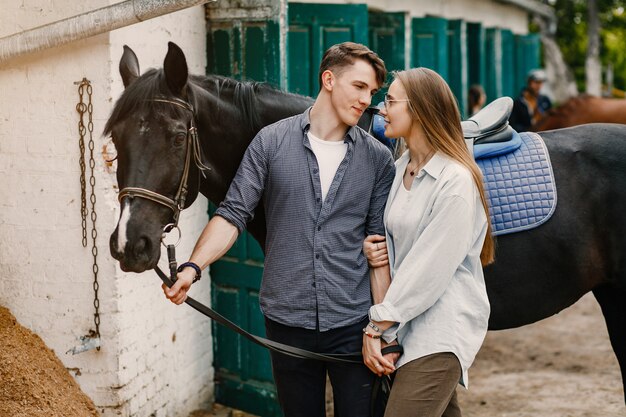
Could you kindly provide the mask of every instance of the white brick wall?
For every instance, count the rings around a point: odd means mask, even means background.
[[[0,278],[0,304],[9,308],[20,322],[41,336],[68,368],[79,368],[80,374],[75,378],[105,416],[184,416],[212,399],[213,389],[212,353],[209,321],[186,306],[174,307],[163,296],[158,279],[154,273],[124,274],[109,255],[108,239],[119,217],[114,176],[106,172],[100,151],[106,140],[101,133],[114,102],[123,89],[117,69],[123,43],[131,46],[138,55],[142,69],[161,66],[170,39],[185,49],[191,73],[204,73],[206,63],[204,8],[196,7],[102,35],[15,59],[0,65]],[[97,213],[102,349],[77,355],[65,354],[93,327],[92,249],[81,246],[79,159],[76,104],[78,99],[76,82],[85,77],[93,83]],[[31,0],[20,2],[5,2],[0,18],[0,37],[108,5],[106,0],[58,1]],[[179,258],[185,260],[206,221],[206,199],[200,199],[183,214],[181,222],[184,239],[178,249]],[[194,286],[192,296],[209,303],[209,279],[205,278]]]

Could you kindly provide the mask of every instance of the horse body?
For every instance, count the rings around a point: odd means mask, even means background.
[[[497,237],[496,263],[484,269],[492,307],[490,329],[504,329],[528,324],[557,313],[572,304],[586,293],[603,284],[611,285],[626,291],[626,228],[619,207],[626,207],[626,126],[612,125],[586,125],[578,127],[546,132],[542,134],[554,168],[558,202],[555,212],[550,220],[540,227],[523,232]]]
[[[592,123],[611,123],[626,124],[626,99],[603,98],[585,95],[582,95],[577,97],[573,97],[557,108],[551,110],[546,117],[539,124],[536,130],[543,131],[563,128]]]
[[[496,263],[484,269],[491,310],[489,329],[494,330],[517,327],[537,321],[557,313],[575,302],[587,292],[593,291],[602,308],[613,347],[621,367],[623,379],[626,374],[626,225],[620,208],[626,207],[626,125],[588,125],[543,133],[556,176],[558,204],[553,217],[542,226],[528,231],[497,237]],[[173,127],[178,123],[189,123],[189,115],[174,117],[173,111],[145,105],[145,94],[136,94],[133,84],[145,77],[153,77],[153,89],[161,95],[172,95],[190,102],[196,110],[195,117],[202,146],[204,163],[212,169],[202,179],[195,167],[190,176],[190,188],[194,187],[215,204],[222,202],[246,148],[261,127],[286,117],[300,113],[313,103],[311,99],[275,90],[267,86],[251,83],[241,83],[221,77],[188,77],[184,55],[177,46],[170,44],[163,70],[140,76],[136,58],[125,53],[119,66],[127,88],[117,104],[104,132],[111,132],[118,152],[118,182],[121,187],[140,183],[166,194],[173,194],[182,174],[174,175],[174,181],[150,170],[150,179],[145,178],[148,171],[146,160],[153,162],[159,158],[182,166],[181,152],[173,145],[153,145],[176,141],[163,132],[181,130]],[[138,272],[153,268],[159,260],[158,251],[162,228],[170,221],[171,213],[167,208],[141,199],[123,200],[122,218],[125,225],[119,224],[111,237],[111,252],[123,269]],[[265,239],[265,222],[261,206],[248,229],[263,247]],[[145,130],[152,132],[150,147],[145,140]],[[141,101],[131,99],[135,94]],[[168,130],[161,126],[170,123]]]

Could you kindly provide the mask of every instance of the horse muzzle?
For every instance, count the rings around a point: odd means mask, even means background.
[[[160,254],[160,234],[156,238],[152,238],[145,234],[142,234],[126,239],[119,240],[119,226],[111,236],[109,244],[111,254],[113,258],[119,261],[120,267],[124,272],[133,272],[140,273],[153,268],[157,265]],[[121,247],[120,243],[124,244]]]

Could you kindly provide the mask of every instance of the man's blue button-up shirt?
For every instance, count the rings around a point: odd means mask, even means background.
[[[346,154],[338,168],[325,199],[322,198],[318,164],[307,135],[310,126],[309,111],[275,123],[262,129],[250,144],[226,196],[216,213],[237,227],[241,234],[252,217],[261,198],[265,208],[267,232],[265,265],[260,293],[260,303],[263,313],[270,319],[288,326],[315,329],[319,319],[319,331],[352,325],[365,317],[371,304],[369,274],[367,262],[362,251],[364,237],[371,234],[384,235],[383,214],[390,187],[395,173],[392,155],[387,148],[358,127],[349,128],[344,140],[347,144]]]

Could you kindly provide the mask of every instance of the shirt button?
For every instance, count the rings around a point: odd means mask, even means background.
[[[321,200],[322,199],[318,197],[317,200],[317,202],[320,202]]]
[[[312,287],[316,288],[314,287],[316,287],[316,283],[314,281],[312,284]]]
[[[318,226],[317,230],[320,231],[321,231],[322,227],[321,229],[321,226]]]
[[[318,255],[317,253],[315,256],[316,259],[319,259],[320,257],[319,253]]]
[[[313,173],[316,174],[318,173],[318,169],[313,169]]]

